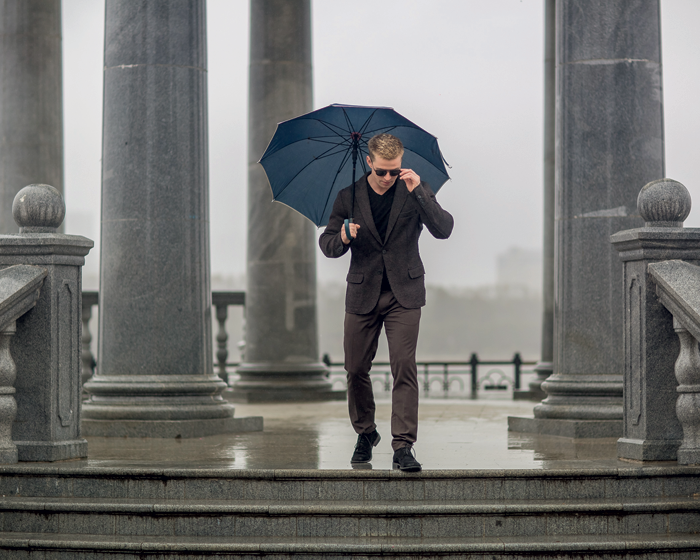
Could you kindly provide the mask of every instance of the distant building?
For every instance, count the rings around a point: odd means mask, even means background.
[[[540,250],[517,247],[512,247],[497,256],[497,283],[498,287],[507,291],[518,291],[522,290],[530,294],[539,294],[542,289],[542,254]]]

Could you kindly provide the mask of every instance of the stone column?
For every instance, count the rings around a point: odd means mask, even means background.
[[[262,167],[257,163],[274,133],[276,124],[312,110],[311,25],[310,0],[251,0],[249,100],[247,287],[246,302],[246,340],[244,361],[238,369],[240,379],[233,386],[233,399],[243,401],[324,400],[344,397],[345,392],[333,392],[325,377],[326,367],[319,361],[316,298],[316,229],[310,221],[282,204],[272,202],[272,193]]]
[[[235,430],[234,409],[221,398],[225,384],[213,371],[211,299],[209,268],[206,29],[205,0],[110,0],[106,1],[102,195],[102,231],[97,372],[85,386],[90,398],[84,405],[84,434],[105,436],[194,437]]]
[[[623,347],[621,263],[608,241],[611,233],[644,225],[635,207],[639,186],[664,176],[663,126],[659,5],[658,0],[635,3],[619,0],[557,0],[556,124],[555,185],[555,302],[554,373],[542,386],[549,397],[534,409],[536,420],[526,430],[572,437],[609,437],[622,435],[622,375],[624,370]]]
[[[12,217],[12,203],[17,192],[26,185],[34,183],[48,183],[63,192],[63,149],[61,7],[61,0],[0,0],[0,102],[0,233],[16,233],[18,229]]]
[[[537,378],[529,383],[528,390],[514,391],[514,400],[532,400],[539,401],[546,397],[540,386],[553,373],[554,315],[554,215],[555,135],[555,39],[556,33],[555,0],[545,0],[545,5],[544,108],[544,120],[543,213],[543,263],[541,353],[540,360],[536,366]]]

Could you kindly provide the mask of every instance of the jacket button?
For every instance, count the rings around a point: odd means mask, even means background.
[[[380,270],[381,271],[377,271],[377,275],[382,275],[382,271]]]
[[[382,253],[385,254],[388,252],[386,250],[382,250]]]

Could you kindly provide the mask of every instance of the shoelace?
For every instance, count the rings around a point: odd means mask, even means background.
[[[363,438],[367,445],[371,448],[372,445],[367,435],[363,433],[364,434],[360,434],[360,437]],[[362,440],[358,439],[358,440],[354,448],[356,452],[361,445],[362,445]]]

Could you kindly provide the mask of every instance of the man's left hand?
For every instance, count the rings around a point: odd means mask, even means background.
[[[409,169],[401,169],[401,174],[400,172],[399,178],[404,181],[409,192],[412,192],[415,188],[420,182],[420,178],[413,170]]]

